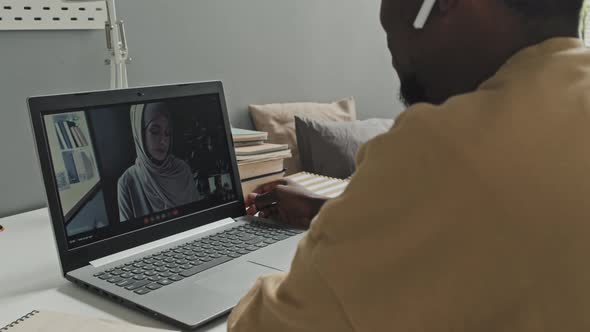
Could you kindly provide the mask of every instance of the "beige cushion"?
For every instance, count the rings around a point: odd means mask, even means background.
[[[259,105],[250,105],[249,110],[255,126],[257,130],[268,132],[270,142],[280,144],[288,144],[292,151],[293,158],[285,160],[286,175],[297,173],[301,170],[301,166],[295,130],[295,116],[317,120],[332,121],[352,121],[356,120],[356,110],[354,98],[348,98],[332,103],[290,103]]]

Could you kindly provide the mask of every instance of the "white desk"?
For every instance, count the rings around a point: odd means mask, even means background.
[[[64,279],[61,274],[60,264],[47,209],[43,209],[0,219],[0,224],[6,228],[4,232],[0,232],[0,328],[32,310],[49,310],[121,321],[145,326],[177,330],[179,329],[162,323],[142,314],[107,300],[92,293],[85,291]],[[204,326],[196,331],[220,332],[226,330],[226,316]]]

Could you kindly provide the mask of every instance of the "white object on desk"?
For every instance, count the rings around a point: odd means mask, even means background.
[[[0,233],[0,252],[2,256],[0,275],[0,326],[4,326],[33,310],[48,310],[127,322],[150,327],[175,330],[175,328],[82,289],[63,278],[47,209],[41,209],[1,219],[0,224],[5,227],[5,231]],[[221,318],[206,325],[196,331],[218,332],[226,331],[225,318]]]
[[[98,319],[77,315],[66,314],[48,311],[32,311],[32,312],[15,321],[4,328],[0,327],[0,330],[10,332],[51,332],[55,331],[66,332],[161,332],[174,332],[169,330],[150,328],[108,320]]]

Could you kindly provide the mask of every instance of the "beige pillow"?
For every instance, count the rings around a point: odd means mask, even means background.
[[[316,120],[329,121],[352,121],[356,120],[356,109],[353,97],[332,103],[325,104],[321,103],[290,103],[259,105],[250,105],[249,110],[255,126],[257,130],[268,132],[270,142],[280,144],[288,144],[292,151],[293,158],[285,160],[286,175],[294,174],[302,170],[299,154],[295,129],[295,116]]]

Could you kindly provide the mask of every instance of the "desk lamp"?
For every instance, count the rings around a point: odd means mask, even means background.
[[[110,83],[110,89],[120,89],[128,87],[127,70],[126,66],[131,60],[128,49],[123,19],[118,21],[116,14],[115,0],[65,0],[68,2],[98,2],[102,1],[106,2],[107,14],[107,20],[105,23],[106,42],[109,58],[105,60],[105,64],[110,65],[111,72]]]

